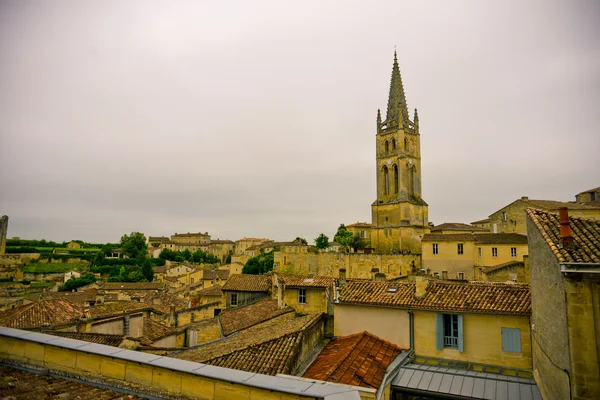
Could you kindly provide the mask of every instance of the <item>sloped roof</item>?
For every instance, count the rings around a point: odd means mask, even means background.
[[[461,223],[442,223],[431,228],[432,232],[440,230],[466,231],[486,231],[486,229],[477,227],[472,225]]]
[[[229,277],[230,271],[225,269],[223,270],[218,269],[214,270],[215,269],[211,270],[204,270],[203,273],[203,280],[212,280],[217,278],[217,277],[222,280],[227,280]]]
[[[27,400],[34,399],[39,400],[62,399],[87,399],[92,398],[96,400],[141,400],[147,396],[139,397],[132,394],[128,394],[116,392],[108,388],[89,385],[76,381],[60,378],[54,375],[42,375],[29,372],[19,369],[10,368],[6,366],[0,366],[0,392],[4,399],[19,400]]]
[[[488,223],[490,222],[490,219],[488,218],[486,218],[484,219],[471,222],[471,225],[477,224]]]
[[[321,288],[327,288],[331,286],[334,282],[336,278],[330,277],[321,276],[303,275],[281,274],[277,274],[277,280],[285,283],[286,287],[298,287]]]
[[[143,344],[150,345],[157,340],[175,333],[176,328],[170,327],[167,326],[152,320],[151,318],[144,318],[143,325],[143,335],[139,338]]]
[[[273,375],[280,373],[291,373],[291,362],[298,349],[299,338],[298,334],[319,321],[322,317],[322,313],[293,318],[285,321],[269,321],[242,331],[236,334],[171,356],[177,358],[214,365]]]
[[[83,307],[67,300],[62,298],[46,298],[30,304],[20,306],[10,310],[0,313],[0,325],[12,328],[23,329],[45,326],[51,326],[67,324],[78,321],[83,315]]]
[[[260,275],[234,274],[228,279],[226,284],[222,288],[223,291],[239,291],[262,292],[268,292],[271,287],[270,276]]]
[[[222,288],[220,285],[214,285],[210,287],[197,292],[195,296],[221,296],[223,295]]]
[[[451,234],[446,234],[430,233],[423,236],[422,241],[429,242],[436,241],[440,242],[445,241],[473,241],[477,244],[527,244],[527,236],[515,233],[496,233],[474,234],[469,233]]]
[[[589,189],[581,192],[576,195],[579,195],[591,192],[600,192],[600,187],[596,187],[596,188]]]
[[[152,307],[144,303],[136,301],[116,301],[118,302],[104,303],[95,305],[90,307],[89,312],[90,317],[94,319],[104,318],[137,312],[145,310],[152,309]]]
[[[466,284],[434,281],[429,281],[424,296],[416,297],[416,284],[412,282],[395,282],[349,281],[340,291],[340,303],[375,305],[408,309],[455,311],[474,313],[493,313],[523,315],[529,315],[531,311],[531,299],[530,288],[529,284],[480,282]]]
[[[160,282],[103,282],[99,289],[106,290],[161,290],[165,289],[165,284]]]
[[[556,211],[562,207],[566,207],[573,210],[597,210],[600,206],[592,204],[587,204],[572,202],[566,202],[550,200],[540,200],[532,199],[522,198],[514,201],[508,205],[501,208],[490,215],[491,216],[500,212],[515,203],[520,202],[524,204],[524,208],[537,208],[542,209],[548,211]]]
[[[231,240],[222,240],[216,239],[218,240],[212,240],[211,239],[210,244],[234,244],[236,243]]]
[[[165,292],[151,292],[149,293],[144,293],[140,300],[144,304],[147,306],[166,314],[170,311],[170,306],[173,305],[175,306],[175,310],[178,311],[187,308],[188,302],[180,298],[176,295]]]
[[[493,266],[485,267],[484,266],[483,270],[486,274],[489,273],[499,271],[506,268],[519,267],[524,267],[524,262],[522,261],[511,261],[504,263]]]
[[[166,273],[167,269],[167,268],[166,264],[165,266],[161,266],[153,267],[153,272],[156,273]]]
[[[302,377],[344,384],[378,389],[382,382],[387,368],[392,361],[401,353],[402,349],[365,331],[349,336],[335,338],[328,343],[306,371]]]
[[[570,247],[562,247],[560,237],[560,225],[559,214],[530,208],[526,210],[529,217],[535,225],[560,263],[570,262],[581,263],[600,263],[600,221],[591,220],[569,216],[573,239],[573,245]]]
[[[102,344],[110,346],[117,347],[123,342],[123,337],[119,335],[104,334],[96,333],[70,332],[56,331],[43,331],[43,333],[61,337],[85,341],[93,343]]]
[[[371,223],[363,222],[357,222],[352,224],[346,225],[344,226],[347,227],[360,227],[371,228],[372,226],[372,224]]]
[[[294,312],[293,308],[287,307],[279,309],[277,299],[266,298],[249,305],[233,309],[228,309],[223,311],[218,315],[221,323],[224,335],[227,336],[233,333],[250,327],[266,321],[280,315]]]

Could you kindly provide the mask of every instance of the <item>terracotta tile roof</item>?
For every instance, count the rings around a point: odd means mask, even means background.
[[[211,240],[210,244],[233,244],[236,243],[230,240]]]
[[[329,288],[335,282],[336,278],[331,277],[306,275],[304,276],[288,274],[284,274],[278,273],[277,276],[278,281],[284,282],[287,287],[302,287],[325,288]]]
[[[61,298],[66,299],[73,303],[80,305],[90,302],[94,302],[96,299],[97,293],[93,292],[45,292],[47,293],[30,296],[26,299],[33,301],[36,301],[45,298]]]
[[[55,331],[43,331],[43,333],[52,335],[62,337],[79,340],[106,345],[110,346],[117,347],[123,342],[123,337],[119,335],[115,335],[95,333],[69,332]]]
[[[234,274],[228,279],[227,283],[223,286],[222,291],[240,291],[263,292],[268,292],[271,287],[271,281],[269,276],[261,275]]]
[[[149,236],[148,241],[149,242],[157,242],[169,240],[169,238],[164,236],[159,237],[155,237]]]
[[[533,207],[542,209],[547,210],[557,210],[562,207],[567,207],[568,209],[581,210],[586,210],[597,209],[598,207],[591,205],[579,203],[571,202],[564,202],[548,200],[535,200],[529,199],[527,200],[520,200],[528,203],[528,207]]]
[[[291,319],[284,321],[269,321],[242,331],[234,335],[173,355],[172,357],[219,366],[272,375],[279,373],[291,373],[292,362],[297,353],[302,332],[321,320],[322,314],[309,315],[295,318],[291,313]]]
[[[527,244],[527,236],[515,233],[496,233],[474,234],[467,233],[455,234],[446,234],[430,233],[423,236],[422,241],[426,242],[459,241],[473,241],[477,244]]]
[[[230,271],[228,270],[204,270],[203,273],[203,280],[212,280],[217,278],[217,277],[221,280],[227,280],[229,277]]]
[[[524,267],[524,262],[522,261],[510,261],[505,263],[499,264],[494,266],[484,267],[483,270],[486,274],[492,272],[499,271],[506,268],[517,267]]]
[[[480,282],[467,284],[433,281],[429,281],[424,295],[418,299],[415,294],[415,282],[392,282],[354,281],[346,284],[340,291],[340,303],[376,305],[409,309],[452,311],[475,313],[492,313],[526,315],[531,314],[531,300],[529,284]]]
[[[192,233],[188,232],[189,233],[184,233],[180,234],[176,233],[171,237],[189,237],[202,236],[206,237],[207,236],[211,236],[206,232],[204,233],[200,232],[196,233]]]
[[[165,290],[165,284],[158,282],[104,282],[100,287],[100,289],[105,290]]]
[[[53,326],[73,323],[79,320],[84,314],[83,307],[65,299],[59,298],[46,298],[39,301],[25,305],[0,313],[0,325],[13,328],[23,329],[46,326]]]
[[[344,384],[378,389],[384,377],[386,370],[391,362],[401,353],[402,349],[367,332],[363,332],[348,336],[336,338],[330,341],[304,373],[303,377]]]
[[[89,314],[92,319],[106,318],[125,314],[129,314],[135,312],[139,312],[145,310],[152,309],[152,307],[144,303],[136,301],[119,301],[109,303],[97,304],[89,308]]]
[[[560,263],[572,262],[579,263],[600,263],[600,221],[591,220],[569,216],[573,239],[573,246],[568,248],[562,246],[560,238],[560,223],[558,214],[530,208],[527,211],[528,216],[536,226]]]
[[[166,314],[170,312],[170,306],[174,305],[176,311],[182,310],[187,308],[188,302],[180,298],[176,295],[165,292],[153,292],[149,293],[144,293],[140,300],[140,301],[147,306]]]
[[[287,307],[280,309],[278,308],[277,299],[266,298],[249,305],[233,309],[224,310],[218,315],[221,323],[224,335],[227,336],[233,333],[250,327],[266,321],[280,315],[294,312],[293,308]]]
[[[169,327],[167,326],[152,320],[151,318],[144,318],[143,325],[143,335],[139,338],[142,344],[149,345],[162,338],[170,335],[176,332],[177,328]]]
[[[471,225],[477,224],[488,223],[490,222],[490,219],[488,218],[480,220],[472,222],[471,221]]]
[[[39,400],[62,399],[86,399],[91,398],[95,400],[134,400],[143,398],[129,394],[119,393],[104,387],[99,387],[57,377],[45,375],[40,375],[4,366],[0,366],[0,393],[3,399],[20,400],[28,400],[32,399]]]
[[[467,224],[461,223],[442,223],[431,228],[432,233],[433,232],[443,230],[467,231],[487,231],[483,228],[475,227],[475,226]]]
[[[153,267],[153,272],[156,273],[166,273],[167,269],[167,266],[156,266],[158,267]]]
[[[199,296],[223,296],[222,287],[218,285],[214,285],[210,287],[197,292],[196,295]]]

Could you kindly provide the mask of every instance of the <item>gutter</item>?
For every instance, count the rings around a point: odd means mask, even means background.
[[[358,306],[371,307],[388,308],[400,310],[408,312],[421,311],[439,312],[443,313],[462,314],[476,314],[499,315],[522,316],[530,317],[531,312],[525,313],[496,312],[488,312],[468,310],[441,309],[427,308],[415,308],[391,305],[379,304],[367,304],[363,303],[343,302],[338,301],[336,304],[341,305]]]
[[[391,384],[391,382],[397,375],[402,367],[410,361],[411,355],[413,352],[411,349],[409,352],[402,351],[390,364],[386,370],[384,377],[381,384],[377,390],[376,395],[376,400],[381,400],[386,387]]]
[[[589,263],[569,262],[560,263],[560,265],[562,274],[575,273],[598,274],[600,274],[600,263]]]

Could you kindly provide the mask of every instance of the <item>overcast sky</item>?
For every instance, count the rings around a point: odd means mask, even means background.
[[[600,185],[600,1],[426,1],[422,2],[274,1],[0,1],[0,214],[10,215],[8,236],[55,240],[118,241],[122,234],[138,230],[150,236],[207,230],[214,238],[235,240],[247,235],[288,241],[299,235],[311,241],[322,231],[331,237],[339,224],[371,220],[370,205],[375,199],[375,125],[377,108],[386,108],[395,45],[410,110],[419,109],[422,155],[423,198],[428,202],[430,222],[468,222],[481,219],[523,195],[538,199],[573,200],[576,193]]]

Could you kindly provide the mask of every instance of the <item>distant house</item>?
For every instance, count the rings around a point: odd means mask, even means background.
[[[80,278],[81,274],[81,273],[77,271],[72,270],[70,271],[65,273],[64,276],[64,282],[67,282],[69,279],[74,278]]]
[[[82,247],[78,242],[72,241],[66,245],[67,250],[68,249],[80,249]]]
[[[269,276],[259,275],[252,275],[241,274],[237,275],[233,275],[228,279],[227,283],[223,286],[222,290],[226,298],[226,308],[237,307],[253,303],[269,295],[271,288],[271,279]]]
[[[302,276],[283,274],[274,274],[274,279],[275,283],[278,287],[278,297],[283,297],[283,304],[291,307],[300,313],[310,314],[317,313],[327,313],[333,315],[334,286],[335,278],[320,276]]]

